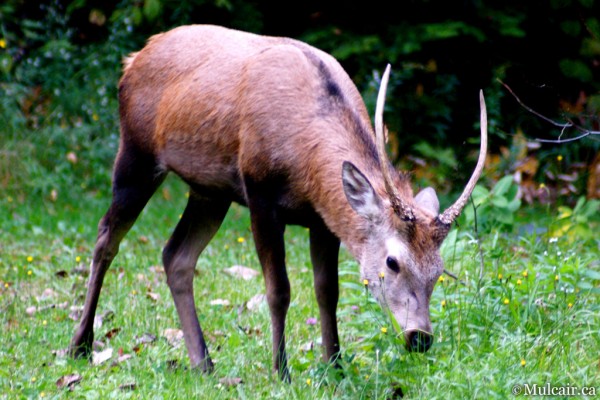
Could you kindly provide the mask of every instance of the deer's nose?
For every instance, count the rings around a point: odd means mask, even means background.
[[[433,335],[423,331],[418,330],[414,330],[407,333],[406,340],[407,349],[412,352],[424,352],[428,351],[431,346],[433,342]]]

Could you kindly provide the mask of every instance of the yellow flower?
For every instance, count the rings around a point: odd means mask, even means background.
[[[36,377],[32,377],[31,380],[31,382],[36,382]]]
[[[243,237],[238,237],[237,240],[238,243],[243,243],[245,242],[245,238]]]
[[[27,259],[28,262],[32,262],[33,261],[33,257],[32,256],[28,256]]]
[[[563,156],[562,155],[558,155],[557,157],[557,161],[560,162],[563,160]]]
[[[79,256],[78,255],[75,259],[75,261],[79,263],[81,261],[81,257]]]
[[[387,333],[387,328],[386,327],[382,327],[381,330],[381,331],[383,334]]]
[[[521,279],[518,279],[516,283],[518,284],[516,285],[521,285],[522,283]]]
[[[369,283],[368,279],[364,279],[363,282],[363,283],[366,287]]]
[[[27,273],[28,276],[31,276],[33,272],[30,270],[28,270]]]
[[[573,304],[572,303],[568,303],[568,307],[569,309],[573,307]]]
[[[384,272],[380,272],[379,274],[379,278],[383,279],[385,275]]]
[[[529,271],[525,270],[522,272],[522,276],[524,277],[528,277],[528,272]]]
[[[557,281],[559,280],[559,275],[558,274],[556,275],[555,276],[554,280]]]
[[[6,48],[7,46],[6,39],[2,38],[1,40],[0,38],[0,48]]]
[[[47,324],[47,320],[43,320],[42,325],[46,326]]]
[[[521,359],[520,364],[522,365],[520,366],[524,366],[526,365],[526,361],[525,359]]]
[[[446,300],[442,300],[441,302],[441,306],[444,307],[446,307]]]
[[[507,298],[505,298],[503,302],[505,305],[508,305],[510,302],[511,301]]]
[[[438,280],[438,282],[444,282],[444,277],[445,276],[441,275]]]
[[[309,387],[310,386],[312,382],[310,378],[309,377],[306,381],[306,383]]]
[[[99,119],[99,118],[98,114],[94,113],[92,114],[92,118],[94,121],[98,121]]]
[[[539,185],[539,189],[543,189],[547,186],[543,183],[542,183]]]
[[[9,288],[9,283],[5,283],[4,286],[5,288]]]
[[[135,289],[131,291],[132,296],[133,295],[136,295],[137,293],[137,292]]]
[[[500,272],[498,275],[498,279],[502,280],[501,279],[503,278],[503,276]]]

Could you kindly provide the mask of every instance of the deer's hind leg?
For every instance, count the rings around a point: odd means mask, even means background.
[[[122,143],[116,158],[113,175],[113,196],[111,204],[107,212],[99,222],[97,239],[94,251],[86,298],[79,326],[70,344],[69,353],[75,357],[90,357],[93,339],[93,324],[96,310],[105,274],[118,251],[120,242],[129,230],[155,191],[164,179],[166,172],[160,169],[153,155],[148,154],[134,145]]]
[[[196,367],[205,372],[212,372],[213,366],[198,319],[194,301],[193,286],[194,270],[199,256],[217,231],[221,224],[232,201],[230,200],[215,198],[205,198],[191,191],[186,208],[175,230],[163,251],[163,260],[167,277],[167,282],[173,297],[180,320],[188,353],[192,367]]]

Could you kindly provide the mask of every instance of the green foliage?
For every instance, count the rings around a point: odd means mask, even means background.
[[[461,283],[446,276],[436,284],[430,303],[436,343],[427,354],[408,353],[388,314],[378,306],[360,281],[357,264],[343,251],[340,264],[340,300],[338,318],[343,352],[339,370],[321,361],[319,324],[306,324],[308,318],[318,318],[306,230],[292,227],[286,234],[289,276],[293,287],[286,334],[293,383],[281,384],[271,372],[270,316],[266,303],[250,313],[244,305],[248,299],[265,291],[262,278],[241,282],[223,274],[222,270],[236,263],[260,270],[251,239],[248,211],[234,205],[220,231],[199,260],[194,285],[201,322],[218,369],[213,376],[203,376],[189,369],[185,345],[171,346],[163,336],[165,330],[180,327],[164,275],[156,266],[160,264],[160,250],[184,207],[186,186],[170,178],[163,188],[171,194],[154,198],[121,246],[121,250],[107,274],[99,306],[99,314],[112,310],[115,316],[96,329],[96,338],[115,351],[109,362],[98,365],[65,357],[61,351],[67,346],[76,325],[72,315],[82,303],[86,279],[80,272],[90,261],[97,222],[110,201],[107,191],[98,197],[84,194],[85,207],[79,206],[83,199],[55,203],[45,198],[34,198],[27,207],[2,199],[0,237],[2,243],[0,283],[0,388],[8,398],[109,397],[174,397],[311,399],[318,398],[390,398],[402,391],[407,398],[462,399],[478,394],[486,398],[508,398],[513,383],[540,382],[585,386],[599,379],[595,366],[600,346],[596,333],[600,314],[598,303],[600,279],[598,245],[588,241],[482,233],[480,242],[472,240],[472,227],[465,225],[453,230],[443,246],[447,269],[459,275]],[[81,382],[70,388],[58,388],[56,382],[67,374],[81,374]],[[545,223],[543,211],[524,218],[518,216],[515,223]],[[221,378],[241,378],[243,383],[233,387],[220,382]],[[484,254],[484,275],[479,279],[479,248]],[[145,333],[159,337],[155,342],[139,344]],[[231,306],[212,306],[214,299],[229,299]],[[133,356],[127,360],[118,362],[118,352]],[[135,382],[132,392],[121,388]]]
[[[472,204],[468,204],[463,212],[461,219],[467,226],[472,226],[476,223],[484,229],[497,228],[511,230],[514,228],[516,214],[521,205],[521,201],[518,197],[518,186],[515,184],[512,176],[505,176],[497,182],[491,191],[480,185],[477,184],[472,194]]]
[[[558,216],[551,228],[551,235],[555,237],[561,237],[566,236],[570,241],[579,240],[584,240],[597,239],[598,235],[597,226],[600,221],[600,200],[588,200],[584,197],[580,197],[574,207],[562,206],[558,207]]]

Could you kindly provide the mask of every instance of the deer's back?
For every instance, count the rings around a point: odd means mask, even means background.
[[[260,36],[213,26],[196,25],[183,27],[152,37],[143,49],[126,60],[123,76],[120,83],[120,105],[122,138],[136,143],[155,155],[163,167],[174,171],[191,184],[219,189],[232,189],[240,194],[240,174],[256,175],[257,179],[276,170],[297,181],[307,177],[290,177],[306,169],[306,165],[320,151],[328,151],[331,146],[344,148],[351,147],[353,141],[362,141],[347,132],[358,124],[368,126],[368,116],[359,93],[339,64],[327,54],[293,39]]]

